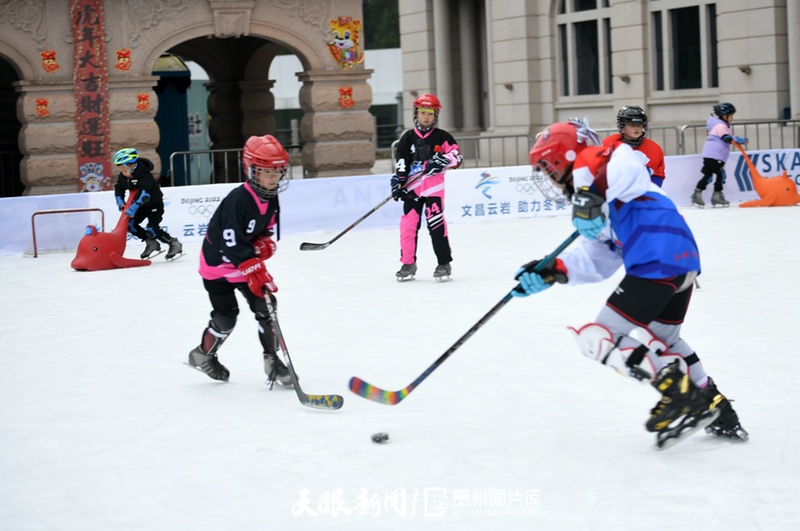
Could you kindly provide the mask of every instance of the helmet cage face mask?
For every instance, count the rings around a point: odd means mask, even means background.
[[[250,185],[259,196],[264,199],[274,198],[281,192],[285,191],[288,187],[288,179],[287,181],[288,169],[286,166],[280,167],[261,167],[253,164],[249,166],[248,179]],[[278,177],[274,185],[270,185],[269,180]]]
[[[541,192],[545,199],[560,203],[570,199],[575,190],[572,185],[571,172],[571,164],[563,176],[559,170],[549,161],[542,159],[533,169],[532,180],[534,185]]]

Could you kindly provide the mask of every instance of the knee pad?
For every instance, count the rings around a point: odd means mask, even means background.
[[[217,312],[213,312],[211,321],[209,322],[209,326],[214,328],[216,331],[228,335],[234,328],[237,320],[238,310],[237,308],[236,312],[231,315],[224,315]]]
[[[621,375],[643,383],[649,382],[653,380],[657,371],[647,353],[663,346],[663,350],[667,350],[663,343],[658,343],[655,337],[652,341],[652,345],[645,345],[627,336],[622,336],[616,340],[608,328],[597,323],[589,323],[578,329],[568,327],[575,339],[579,349],[585,356],[611,368]],[[630,346],[620,346],[621,340],[628,337]]]

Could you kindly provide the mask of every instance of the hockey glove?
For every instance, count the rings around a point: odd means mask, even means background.
[[[257,257],[248,260],[241,263],[238,267],[246,281],[251,292],[260,298],[264,298],[263,290],[265,289],[271,293],[279,291],[273,279],[266,269],[261,259]]]
[[[118,207],[118,211],[119,209],[121,211],[124,207],[125,202],[122,196],[116,196],[116,203]]]
[[[141,205],[148,202],[150,196],[146,191],[142,191],[137,199],[130,206],[124,213],[130,217],[134,217],[137,211]]]
[[[560,259],[556,259],[553,265],[547,266],[542,268],[537,272],[533,271],[541,261],[535,260],[526,264],[519,269],[515,275],[515,279],[520,281],[519,285],[512,290],[512,295],[516,297],[526,297],[532,294],[541,292],[549,288],[555,283],[559,283],[563,284],[568,282],[567,270],[563,263]]]
[[[735,142],[741,145],[745,145],[749,142],[747,138],[733,135],[735,136],[732,137]]]
[[[591,240],[596,240],[600,233],[606,225],[606,219],[602,212],[602,207],[604,200],[602,196],[589,190],[588,187],[583,187],[572,195],[573,214],[573,225],[580,234]]]
[[[256,254],[262,261],[270,258],[276,251],[277,245],[269,236],[258,236],[252,243],[255,249]]]
[[[396,201],[404,197],[406,193],[403,188],[406,182],[407,178],[405,177],[400,177],[397,175],[393,175],[391,179],[391,192],[392,198]]]
[[[450,163],[450,159],[444,155],[437,152],[430,158],[426,161],[425,170],[424,170],[426,175],[435,175],[441,173],[445,170]]]

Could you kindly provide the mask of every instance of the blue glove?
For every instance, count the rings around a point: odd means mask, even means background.
[[[605,201],[603,197],[596,193],[591,191],[588,187],[583,187],[572,195],[573,212],[573,225],[580,234],[589,239],[596,240],[600,233],[607,224],[605,217],[602,212],[602,206]]]
[[[134,217],[136,212],[141,205],[141,204],[137,202],[133,202],[129,208],[125,211],[125,214],[130,217]]]
[[[735,142],[741,145],[744,145],[748,143],[748,139],[747,138],[734,135],[733,137],[732,137]]]
[[[142,191],[136,201],[133,202],[130,207],[126,210],[125,214],[131,217],[133,217],[141,205],[145,203],[149,200],[150,195],[146,192]]]
[[[573,225],[578,232],[583,236],[591,240],[596,240],[601,232],[606,227],[606,222],[605,217],[601,216],[589,220],[585,220],[578,218],[573,219]]]
[[[555,266],[547,267],[543,267],[538,271],[534,272],[534,270],[541,261],[535,260],[521,267],[515,275],[515,279],[519,281],[519,285],[512,290],[511,294],[516,297],[526,297],[532,294],[538,293],[549,288],[555,283],[565,283],[568,281],[567,270],[563,263],[560,259],[555,259]]]
[[[122,196],[116,196],[116,203],[119,211],[120,209],[120,212],[123,208],[125,203]]]
[[[396,202],[406,194],[402,187],[406,184],[406,178],[393,175],[391,179],[391,193],[392,197]]]

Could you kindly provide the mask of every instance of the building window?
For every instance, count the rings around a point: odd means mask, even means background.
[[[559,90],[561,96],[605,94],[612,92],[611,71],[610,11],[608,0],[560,0],[557,9],[556,19],[558,40]]]
[[[655,91],[711,88],[718,86],[717,65],[716,16],[715,4],[700,6],[695,0],[663,0],[650,3],[651,13],[653,76],[652,80]]]

